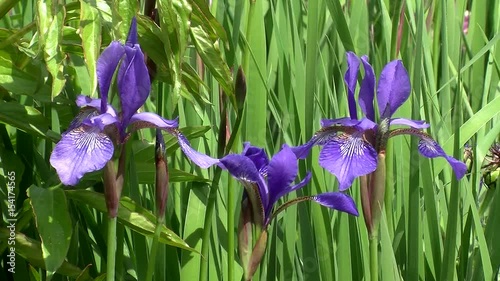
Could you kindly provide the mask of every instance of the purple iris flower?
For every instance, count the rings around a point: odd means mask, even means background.
[[[281,206],[273,213],[273,206],[281,197],[306,185],[311,180],[311,175],[309,172],[304,179],[297,184],[292,185],[297,175],[298,169],[297,158],[289,146],[284,145],[282,149],[269,160],[264,149],[252,146],[247,141],[244,145],[243,154],[231,154],[220,159],[221,167],[228,170],[230,174],[241,182],[245,189],[245,198],[249,198],[254,212],[253,217],[253,221],[264,228],[269,224],[272,217],[291,204],[307,200],[312,200],[324,206],[351,214],[357,216],[358,212],[355,204],[352,198],[345,194],[338,192],[331,192],[299,198],[286,203]]]
[[[373,69],[365,55],[360,58],[365,71],[358,97],[358,103],[365,116],[358,120],[355,95],[360,64],[360,60],[353,52],[347,52],[347,58],[348,68],[344,78],[347,86],[348,102],[350,117],[335,119],[322,119],[321,124],[322,128],[304,145],[292,148],[298,158],[305,158],[314,145],[323,145],[319,158],[319,164],[337,177],[339,181],[339,190],[343,191],[350,187],[353,181],[357,177],[369,174],[375,171],[377,167],[377,154],[384,153],[387,141],[390,137],[403,134],[410,134],[420,138],[418,149],[423,156],[430,158],[443,157],[448,161],[455,173],[458,180],[465,175],[467,169],[465,164],[447,155],[436,141],[422,130],[430,126],[423,121],[418,121],[401,118],[391,118],[397,109],[408,99],[411,89],[408,73],[400,60],[395,60],[388,63],[381,72],[377,87],[377,101],[379,112],[379,123],[376,122],[374,105],[375,77]],[[390,130],[390,125],[402,125],[410,127]]]
[[[102,169],[113,156],[115,144],[119,145],[125,143],[131,133],[142,128],[160,128],[177,137],[180,147],[191,160],[201,167],[209,167],[219,161],[198,152],[191,148],[189,142],[178,130],[178,121],[165,119],[153,113],[145,112],[137,113],[138,109],[144,104],[150,92],[151,84],[143,53],[138,43],[137,24],[135,17],[131,24],[126,44],[114,40],[103,52],[97,62],[97,74],[101,99],[94,99],[81,95],[77,97],[76,104],[83,109],[71,123],[67,131],[63,133],[61,139],[56,145],[50,157],[50,163],[56,170],[63,184],[68,185],[76,185],[86,173]],[[118,94],[122,111],[118,114],[108,102],[108,93],[113,76],[116,70]]]

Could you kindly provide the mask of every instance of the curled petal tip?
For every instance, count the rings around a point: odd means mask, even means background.
[[[347,213],[355,216],[359,216],[359,211],[358,213],[357,207],[353,199],[349,196],[343,193],[339,192],[327,192],[329,193],[324,193],[313,196],[313,200],[322,205],[326,207]]]

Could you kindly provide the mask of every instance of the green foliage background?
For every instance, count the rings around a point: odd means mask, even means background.
[[[481,164],[488,150],[500,135],[500,32],[500,1],[443,1],[399,0],[351,1],[329,0],[301,1],[258,0],[248,1],[226,0],[157,0],[158,23],[151,21],[145,3],[129,0],[32,1],[3,0],[0,5],[0,170],[2,222],[0,226],[0,280],[102,280],[106,270],[106,211],[102,194],[101,172],[90,174],[75,188],[62,187],[48,160],[53,147],[78,111],[74,101],[78,93],[97,97],[96,59],[111,40],[124,40],[131,17],[138,15],[140,45],[154,66],[150,71],[155,78],[152,93],[143,110],[156,112],[168,119],[179,115],[182,128],[196,149],[216,158],[222,110],[226,106],[229,133],[236,119],[235,70],[241,65],[246,75],[247,91],[242,127],[232,151],[240,152],[242,140],[265,148],[272,155],[284,144],[299,145],[308,140],[319,127],[319,119],[344,117],[348,112],[343,75],[346,69],[345,51],[368,55],[377,75],[388,61],[401,58],[411,77],[412,95],[395,115],[430,122],[429,131],[448,153],[461,160],[464,144],[471,144],[474,159],[470,175],[457,182],[445,160],[419,157],[415,140],[405,137],[392,138],[387,151],[388,176],[379,253],[381,280],[499,280],[500,240],[494,239],[500,230],[500,188],[486,189],[481,182]],[[171,177],[166,220],[154,266],[156,280],[241,280],[241,273],[234,234],[237,228],[242,187],[224,173],[218,186],[212,184],[214,169],[202,170],[190,164],[177,148],[175,140],[166,136]],[[288,208],[271,224],[267,251],[254,280],[370,280],[367,233],[362,217],[356,218],[307,203]],[[129,163],[118,226],[117,278],[121,280],[144,280],[150,259],[150,250],[156,222],[154,214],[154,131],[143,131],[134,135],[128,146]],[[298,194],[305,195],[337,190],[337,181],[317,164],[318,148],[300,166],[300,175],[313,171],[313,181]],[[8,271],[8,195],[6,187],[13,180],[16,185],[16,272],[12,277]],[[357,180],[348,192],[360,203]],[[467,32],[463,33],[464,11],[471,12]],[[8,178],[13,170],[15,179]]]

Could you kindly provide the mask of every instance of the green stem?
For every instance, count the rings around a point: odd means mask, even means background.
[[[115,257],[116,251],[116,234],[117,218],[115,217],[110,217],[109,216],[108,221],[107,254],[107,267],[106,280],[109,281],[115,281],[115,263],[116,255]]]
[[[217,166],[214,176],[207,201],[207,205],[205,214],[205,218],[203,232],[202,242],[200,270],[200,281],[208,281],[208,256],[210,240],[210,236],[212,224],[212,221],[219,182],[221,175],[222,169]],[[226,154],[230,151],[235,139],[237,135],[241,124],[243,113],[243,109],[240,109],[238,112],[234,127],[229,140],[225,149],[224,154]],[[219,159],[223,155],[218,155]]]
[[[378,230],[373,229],[372,234],[369,238],[370,258],[370,271],[371,281],[378,281]]]
[[[164,222],[159,220],[156,226],[154,235],[151,247],[148,264],[147,272],[145,281],[151,281],[154,273],[156,260],[157,252],[157,250],[159,246],[159,237],[161,232],[161,228]]]
[[[235,230],[234,232],[235,226],[235,199],[233,186],[233,180],[229,178],[228,187],[228,196],[227,200],[228,200],[227,206],[228,212],[227,220],[228,230],[228,281],[234,281],[234,272],[235,250]]]

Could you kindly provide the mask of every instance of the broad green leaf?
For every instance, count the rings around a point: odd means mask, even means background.
[[[54,133],[50,133],[48,128],[49,122],[38,110],[32,107],[28,106],[24,106],[19,104],[15,102],[10,102],[0,101],[0,122],[7,124],[27,132],[30,133],[34,133],[44,137],[52,140],[56,140],[57,138]]]
[[[209,34],[213,40],[221,39],[223,41],[227,43],[228,41],[226,33],[223,27],[211,13],[208,6],[206,1],[198,0],[188,0],[192,7],[192,19],[193,25],[202,25],[204,30]]]
[[[43,256],[42,255],[42,247],[40,242],[26,236],[22,233],[16,232],[15,235],[15,248],[16,254],[18,254],[28,261],[31,264],[37,267],[41,268],[46,269]],[[79,276],[82,272],[82,270],[76,266],[70,263],[63,261],[61,266],[58,268],[57,273],[75,278]],[[8,228],[0,228],[0,241],[8,241],[11,233]]]
[[[44,56],[44,59],[47,65],[47,69],[51,75],[52,79],[52,90],[51,95],[52,99],[58,95],[62,90],[65,83],[65,79],[63,73],[63,56],[61,48],[62,32],[64,24],[64,7],[56,1],[50,0],[37,0],[38,14],[38,31],[42,36],[39,37]]]
[[[112,24],[114,35],[113,40],[121,40],[123,43],[126,40],[132,19],[136,15],[137,7],[137,2],[128,0],[113,0],[111,5],[112,17]]]
[[[190,30],[190,34],[195,46],[205,65],[207,66],[211,73],[219,83],[224,91],[229,97],[232,104],[236,109],[236,101],[234,95],[233,79],[228,66],[223,59],[222,54],[219,48],[219,42],[211,38],[210,34],[205,31],[202,25],[193,25]]]
[[[95,1],[80,0],[81,7],[80,22],[80,27],[79,34],[82,39],[82,44],[86,65],[89,73],[91,85],[89,95],[95,98],[97,97],[97,79],[96,66],[101,44],[101,19],[99,15],[99,12],[95,6]]]
[[[120,205],[118,209],[118,220],[123,224],[129,227],[133,230],[144,235],[152,238],[154,235],[156,224],[156,218],[151,212],[138,205],[128,197],[122,197],[120,201]],[[71,199],[87,205],[101,212],[106,213],[107,211],[105,200],[103,194],[87,190],[66,190],[66,195]],[[164,226],[162,226],[159,241],[165,244],[191,251],[195,251],[176,234],[172,231]]]
[[[4,51],[0,51],[0,86],[13,93],[18,94],[25,94],[32,95],[36,92],[39,85],[39,78],[31,73],[24,70],[15,65],[11,58],[11,55]]]
[[[47,272],[47,276],[53,275],[65,260],[70,243],[72,232],[72,224],[67,205],[66,198],[62,189],[58,188],[52,188],[48,189],[39,187],[32,185],[28,191],[28,196],[30,197],[37,228],[39,234],[42,242],[42,253]]]

